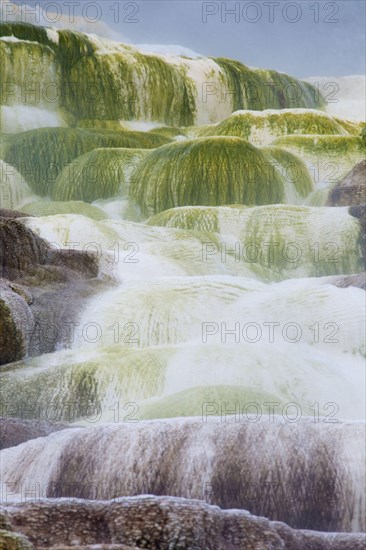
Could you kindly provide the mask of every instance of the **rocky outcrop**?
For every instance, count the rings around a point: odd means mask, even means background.
[[[0,279],[0,364],[4,364],[9,362],[18,360],[25,356],[29,351],[30,345],[31,334],[35,326],[35,321],[34,316],[30,308],[30,304],[32,300],[31,296],[25,288],[11,283],[4,279]]]
[[[96,277],[98,273],[98,260],[92,253],[73,250],[62,250],[52,249],[49,244],[17,219],[8,218],[0,218],[0,276],[12,280],[24,279],[34,274],[39,277],[42,273],[47,275],[48,283],[54,279],[58,282],[64,282],[70,279],[80,278],[85,279]]]
[[[294,530],[283,523],[270,521],[262,517],[254,516],[243,510],[223,510],[200,501],[165,497],[144,496],[128,498],[121,502],[60,501],[24,503],[3,507],[1,513],[4,522],[11,526],[12,530],[25,536],[37,548],[88,548],[96,543],[100,548],[133,549],[146,548],[153,550],[169,550],[173,548],[184,550],[327,550],[360,550],[364,548],[365,538],[363,534],[325,533],[308,531]]]
[[[0,218],[16,219],[20,218],[29,217],[34,217],[19,211],[6,209],[0,208]]]
[[[353,216],[360,220],[361,225],[364,233],[366,233],[366,203],[361,204],[353,206],[349,208],[349,214]]]
[[[363,260],[364,265],[366,270],[366,203],[350,207],[349,210],[350,215],[351,215],[358,219],[361,227],[361,230],[359,236],[359,243],[361,248]]]
[[[0,450],[18,445],[28,440],[46,436],[56,431],[63,430],[66,426],[62,424],[43,421],[34,422],[36,421],[23,420],[18,418],[10,418],[0,417]]]
[[[47,263],[55,268],[57,267],[62,269],[62,273],[64,273],[65,280],[78,278],[79,279],[90,279],[96,277],[98,273],[98,261],[96,256],[87,252],[75,250],[54,250],[50,249],[48,253],[47,258]]]
[[[340,288],[346,288],[352,286],[360,288],[366,291],[366,271],[358,274],[353,275],[335,276],[325,278],[328,282]]]
[[[7,210],[0,210],[0,365],[19,360],[29,355],[36,355],[53,351],[58,344],[65,343],[68,337],[67,327],[80,311],[82,301],[98,290],[102,283],[98,278],[99,265],[97,257],[93,253],[71,250],[56,250],[22,223],[19,219],[23,215]]]
[[[28,272],[33,266],[45,264],[49,250],[49,245],[19,221],[6,218],[0,218],[0,276],[12,280],[18,279]]]
[[[362,129],[361,133],[361,137],[364,144],[366,147],[366,126]]]
[[[366,201],[366,159],[360,162],[330,191],[327,204],[329,206],[353,206],[361,204]]]

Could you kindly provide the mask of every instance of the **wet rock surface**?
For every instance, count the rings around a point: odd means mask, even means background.
[[[360,288],[366,291],[366,272],[362,272],[362,273],[351,275],[337,276],[333,276],[325,279],[332,284],[340,288],[346,288],[352,286]]]
[[[25,498],[25,489],[33,492],[36,481],[38,489],[37,498],[57,502],[61,499],[113,503],[115,499],[128,498],[137,495],[151,495],[199,500],[226,509],[248,510],[251,514],[283,522],[295,529],[307,529],[331,533],[365,530],[365,516],[362,498],[365,430],[362,422],[315,423],[309,418],[295,424],[286,424],[276,415],[271,423],[264,420],[254,424],[232,423],[225,425],[218,420],[204,422],[200,419],[154,421],[115,425],[108,424],[92,427],[75,427],[33,440],[17,447],[1,451],[2,480],[15,483],[12,498]],[[48,457],[43,468],[35,473],[34,466],[41,457]],[[210,458],[206,456],[210,444]]]
[[[54,351],[58,344],[65,345],[70,342],[69,327],[80,311],[83,301],[104,285],[98,278],[99,267],[97,258],[93,253],[70,250],[57,250],[29,229],[18,219],[22,214],[7,210],[0,210],[0,364],[6,364],[26,357]]]
[[[91,253],[73,250],[60,250],[54,249],[43,239],[36,234],[17,219],[5,218],[0,218],[0,276],[12,280],[19,280],[33,275],[40,277],[43,272],[51,282],[54,275],[56,282],[66,281],[73,277],[85,279],[96,277],[99,271],[97,257]]]
[[[331,191],[328,198],[327,206],[350,206],[359,205],[365,202],[366,198],[366,159],[354,166],[354,167]]]
[[[0,276],[12,280],[19,278],[31,268],[37,264],[41,265],[46,263],[49,246],[46,242],[25,226],[19,221],[7,218],[0,218]]]
[[[56,431],[63,430],[66,426],[62,424],[43,421],[38,421],[38,422],[16,418],[10,418],[0,417],[0,450],[18,445],[28,440],[46,436]]]
[[[350,215],[351,215],[357,218],[360,222],[364,233],[366,232],[366,203],[365,203],[363,204],[362,204],[350,207],[349,210]]]
[[[0,218],[15,219],[27,217],[34,217],[27,214],[19,211],[0,208]]]
[[[120,502],[61,501],[24,503],[2,506],[1,515],[9,533],[9,529],[26,537],[37,549],[46,548],[62,549],[70,548],[93,548],[126,549],[147,548],[153,550],[166,550],[174,548],[182,550],[256,550],[260,549],[267,550],[360,550],[364,548],[365,536],[359,533],[346,534],[342,533],[337,534],[295,530],[280,522],[273,522],[261,517],[254,516],[245,511],[233,510],[223,510],[200,501],[165,497],[144,496],[128,498]]]
[[[18,285],[14,285],[4,279],[0,279],[0,364],[5,364],[9,362],[18,360],[25,356],[29,352],[31,336],[30,336],[35,326],[35,319],[29,305],[30,296],[26,289]],[[24,292],[19,292],[21,288]]]
[[[366,270],[366,203],[360,205],[349,207],[349,213],[353,216],[359,220],[361,228],[359,239],[359,243],[361,248],[363,260]]]

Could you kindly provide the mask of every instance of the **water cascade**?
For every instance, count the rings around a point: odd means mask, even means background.
[[[184,126],[217,122],[239,109],[256,109],[296,107],[315,108],[323,106],[323,100],[315,88],[310,84],[277,72],[251,69],[240,63],[225,59],[194,58],[144,53],[132,46],[109,41],[74,31],[38,28],[22,23],[7,23],[0,26],[0,50],[8,85],[1,102],[5,105],[25,104],[32,106],[41,100],[46,110],[55,110],[62,105],[75,119],[128,120],[149,120]],[[34,94],[26,94],[25,90],[36,84],[38,88]],[[230,101],[222,101],[233,88],[238,93],[230,94]],[[79,85],[86,81],[86,88]]]
[[[339,135],[349,135],[345,128],[333,118],[317,110],[303,109],[289,109],[277,110],[273,109],[263,111],[259,110],[255,111],[246,110],[235,112],[225,120],[216,125],[206,127],[202,132],[202,135],[211,136],[215,135],[220,136],[232,136],[241,137],[248,140],[255,145],[260,146],[269,144],[277,137],[294,134]]]
[[[94,200],[127,195],[130,183],[134,177],[139,163],[149,152],[145,149],[120,149],[107,148],[103,149],[96,149],[77,158],[60,173],[55,183],[52,194],[55,200],[69,201],[74,200],[81,200],[92,203]]]
[[[131,187],[131,195],[140,205],[143,212],[149,215],[177,206],[192,205],[216,206],[222,204],[240,203],[249,205],[264,204],[273,204],[285,202],[284,180],[271,163],[271,158],[245,140],[234,137],[213,137],[188,140],[171,144],[157,149],[143,159],[136,171]]]
[[[8,209],[17,209],[22,205],[31,194],[31,192],[26,182],[15,168],[0,160],[0,202],[1,208]]]
[[[364,197],[365,129],[351,101],[331,112],[317,86],[273,70],[255,69],[235,60],[200,56],[187,49],[137,46],[74,30],[6,21],[0,24],[0,61],[5,85],[1,85],[0,184],[0,461],[1,473],[0,548],[134,548],[198,550],[271,549],[362,550],[365,526],[364,469],[365,453],[365,284],[366,230]]]
[[[315,425],[308,420],[289,427],[281,418],[273,417],[272,426],[265,421],[251,423],[254,419],[248,415],[246,424],[223,423],[216,419],[198,423],[194,420],[156,421],[139,424],[113,425],[64,430],[3,451],[3,472],[13,482],[12,491],[38,491],[42,497],[63,497],[111,499],[142,494],[171,495],[203,500],[227,508],[248,508],[252,513],[283,521],[296,528],[333,531],[350,530],[359,531],[365,528],[365,504],[362,498],[364,480],[358,471],[364,459],[363,430],[361,424],[348,422],[338,425]],[[328,503],[326,511],[319,513],[325,498]],[[267,491],[258,491],[267,481]],[[245,448],[245,453],[238,452],[238,448]],[[307,498],[311,492],[312,502]]]
[[[44,128],[16,134],[10,138],[6,148],[5,161],[15,167],[23,175],[33,191],[40,195],[48,195],[52,193],[52,187],[56,182],[57,177],[67,165],[77,157],[99,147],[150,148],[158,147],[169,141],[161,136],[142,132],[120,132],[104,130],[95,131],[86,129],[62,128]],[[43,158],[40,164],[39,158]],[[74,177],[72,172],[70,177]]]

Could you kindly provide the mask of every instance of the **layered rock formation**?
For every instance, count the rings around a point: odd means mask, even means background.
[[[185,550],[360,550],[364,548],[365,538],[363,534],[328,534],[317,532],[293,530],[283,523],[269,521],[264,518],[251,515],[246,511],[232,510],[224,511],[199,501],[164,497],[145,496],[125,499],[121,502],[94,503],[86,501],[62,501],[25,503],[2,508],[1,513],[2,522],[5,526],[23,534],[15,535],[9,530],[0,531],[0,541],[5,545],[6,537],[13,538],[12,546],[4,546],[9,550],[17,550],[30,548],[47,549],[85,548],[111,550],[125,550],[130,549],[169,550],[173,548]],[[21,539],[22,535],[26,536],[27,540]]]
[[[62,424],[40,421],[35,422],[18,418],[10,418],[0,417],[0,450],[18,445],[28,440],[46,436],[56,431],[63,430],[66,426]]]
[[[366,202],[366,160],[363,160],[354,166],[350,172],[340,181],[337,184],[331,191],[328,198],[328,206],[355,206]]]
[[[98,289],[102,283],[97,279],[99,270],[97,257],[89,252],[53,249],[48,243],[19,221],[23,214],[16,212],[0,210],[0,312],[2,320],[0,327],[0,364],[6,364],[24,357],[53,351],[57,345],[68,342],[67,326],[79,313],[83,299]]]

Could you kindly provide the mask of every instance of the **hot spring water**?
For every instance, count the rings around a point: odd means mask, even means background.
[[[70,423],[68,429],[1,451],[3,502],[59,498],[113,499],[142,494],[167,495],[198,499],[227,508],[242,508],[298,528],[328,531],[359,531],[365,529],[362,466],[364,459],[364,359],[365,355],[364,290],[355,287],[337,288],[336,277],[363,271],[361,226],[348,209],[322,206],[333,183],[323,161],[338,163],[337,181],[365,156],[357,124],[320,112],[323,104],[310,84],[272,71],[254,70],[232,60],[166,56],[64,30],[59,31],[16,25],[0,39],[0,54],[8,79],[14,81],[1,107],[2,130],[0,208],[22,210],[27,216],[19,221],[57,248],[93,252],[99,259],[99,276],[107,286],[94,290],[77,317],[53,328],[62,335],[57,351],[2,366],[2,416]],[[21,88],[29,85],[28,64],[35,80],[54,89],[54,102],[25,102]],[[208,74],[216,87],[224,85],[237,91],[230,104],[211,93],[204,102],[199,91]],[[280,88],[292,84],[303,91],[297,105],[284,105]],[[83,94],[85,81],[97,81],[101,97],[94,103]],[[278,83],[271,97],[250,94],[254,84],[262,92],[273,78]],[[132,104],[125,101],[126,78],[138,96]]]

